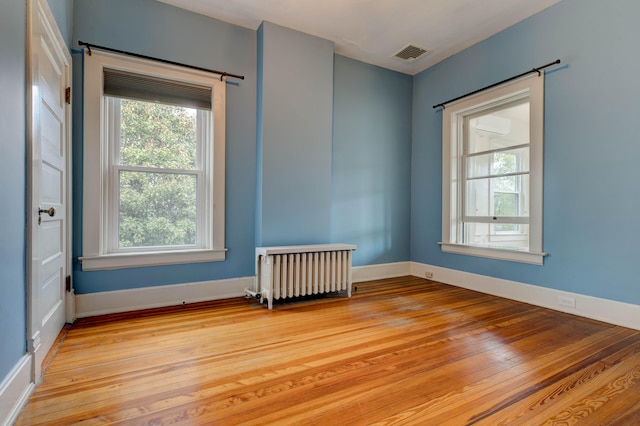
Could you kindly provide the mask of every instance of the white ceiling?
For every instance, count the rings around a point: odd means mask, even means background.
[[[227,0],[159,0],[165,3],[254,30],[258,28],[263,20],[335,42],[335,53],[368,63],[412,75],[416,74],[458,52],[560,1],[555,0]],[[432,51],[411,64],[391,57],[409,43]]]

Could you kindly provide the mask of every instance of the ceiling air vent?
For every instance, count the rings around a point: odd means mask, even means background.
[[[411,44],[409,44],[400,50],[400,51],[393,55],[394,58],[407,62],[411,63],[417,60],[417,59],[430,52],[429,50],[421,48]]]

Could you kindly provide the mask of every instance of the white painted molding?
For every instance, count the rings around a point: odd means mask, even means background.
[[[398,262],[396,263],[392,263],[362,266],[357,266],[352,268],[352,279],[354,283],[374,280],[399,277],[402,276],[410,275],[411,266],[411,262]]]
[[[563,312],[630,328],[640,330],[640,305],[636,305],[517,282],[435,266],[414,262],[398,262],[385,264],[352,267],[353,283],[411,275],[424,278],[427,271],[431,272],[435,281]],[[176,305],[244,296],[246,288],[253,289],[255,285],[255,276],[231,279],[152,287],[76,295],[76,314],[79,318],[105,314]],[[558,305],[558,297],[568,297],[575,300],[575,308]]]
[[[226,90],[226,82],[206,72],[97,50],[92,55],[84,57],[84,126],[83,151],[84,182],[82,224],[82,252],[81,261],[83,270],[112,269],[168,264],[220,261],[225,259],[226,250],[224,246],[225,230],[225,208]],[[115,221],[108,222],[107,218],[114,214],[109,207],[109,187],[115,180],[113,165],[109,164],[107,152],[110,143],[104,131],[107,125],[103,116],[103,71],[106,67],[144,75],[191,83],[212,89],[212,110],[207,114],[212,118],[205,138],[210,141],[201,146],[201,171],[208,183],[206,195],[203,199],[202,207],[208,206],[205,213],[198,207],[198,229],[208,230],[201,234],[202,239],[193,250],[183,250],[133,253],[117,249],[108,249],[109,245],[118,246],[109,239],[117,235]]]
[[[640,330],[640,305],[636,305],[574,293],[517,282],[414,262],[411,262],[410,275],[425,278],[427,272],[431,272],[433,280],[447,284],[526,303],[629,328]],[[575,308],[559,305],[558,297],[567,297],[575,300]]]
[[[25,354],[4,379],[0,384],[0,425],[5,426],[12,425],[15,421],[33,391],[35,386],[31,379],[32,362],[33,358],[31,354]]]
[[[141,288],[104,292],[81,294],[76,295],[76,316],[80,318],[100,315],[176,305],[244,296],[244,288],[254,288],[255,277],[243,277],[230,279]]]
[[[255,277],[249,277],[150,287],[83,294],[75,294],[76,318],[82,318],[100,315],[176,305],[245,296],[245,288],[251,289],[255,288]],[[357,267],[353,268],[353,282],[358,282],[409,275],[410,267],[410,262],[401,262],[386,264]]]

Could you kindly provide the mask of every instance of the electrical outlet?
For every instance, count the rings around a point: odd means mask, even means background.
[[[425,278],[430,279],[434,278],[433,277],[433,272],[431,271],[426,271],[425,274]]]
[[[564,296],[558,296],[557,299],[558,304],[562,306],[574,308],[576,307],[576,302],[575,298]]]

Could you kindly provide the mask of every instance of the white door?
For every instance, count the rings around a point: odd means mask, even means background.
[[[31,194],[30,217],[27,224],[31,234],[31,245],[27,253],[30,263],[28,270],[28,312],[29,318],[28,333],[29,349],[33,356],[34,382],[39,379],[43,361],[66,322],[65,301],[69,259],[69,198],[68,194],[69,178],[70,105],[66,101],[66,89],[69,85],[71,59],[45,0],[32,0],[30,10],[31,21],[30,42],[30,88],[31,92],[30,141],[31,169],[29,187]]]

